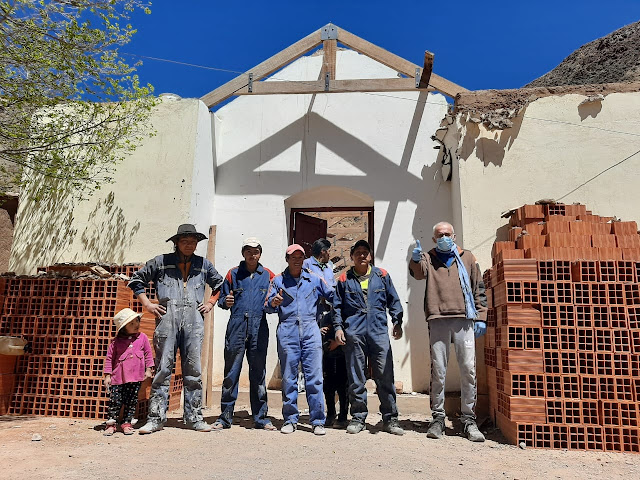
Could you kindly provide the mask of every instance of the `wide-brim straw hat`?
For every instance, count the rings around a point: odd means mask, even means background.
[[[185,236],[192,236],[196,238],[198,242],[208,238],[203,233],[198,232],[193,224],[183,224],[178,227],[177,233],[168,239],[167,238],[167,242],[172,241],[176,244],[180,237]]]
[[[140,318],[144,315],[141,313],[137,313],[129,308],[124,308],[117,313],[114,317],[114,322],[118,331],[118,332],[129,323],[137,318]]]

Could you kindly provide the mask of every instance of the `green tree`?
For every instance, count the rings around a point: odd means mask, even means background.
[[[150,12],[148,4],[138,0],[22,0],[0,1],[0,166],[0,193],[17,190],[28,184],[38,184],[38,195],[65,191],[84,198],[103,184],[110,182],[115,166],[152,131],[148,122],[151,109],[155,103],[151,85],[142,86],[134,73],[136,65],[129,65],[119,54],[119,48],[128,43],[136,31],[129,22],[136,11]]]

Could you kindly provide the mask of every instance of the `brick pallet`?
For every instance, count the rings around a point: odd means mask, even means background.
[[[0,335],[22,336],[32,344],[32,353],[19,357],[15,369],[11,375],[13,393],[0,399],[0,414],[58,416],[79,418],[106,419],[109,398],[108,393],[102,383],[102,371],[108,345],[117,333],[112,318],[118,310],[128,307],[143,313],[142,306],[122,279],[101,279],[95,280],[40,276],[36,277],[0,277]],[[182,378],[179,358],[170,385],[169,409],[179,409],[182,387]],[[148,410],[150,388],[148,380],[140,390],[137,413],[137,418],[145,418]],[[152,338],[156,320],[146,312],[141,319],[141,330]],[[113,274],[120,273],[129,276],[140,267],[135,265],[115,266],[104,266]],[[81,270],[82,266],[59,265],[40,269],[49,272],[64,270]],[[156,292],[150,287],[146,293],[154,302]]]
[[[527,447],[607,451],[640,452],[640,236],[635,222],[611,222],[612,218],[593,215],[584,205],[549,204],[545,205],[526,205],[514,211],[510,220],[509,242],[495,242],[493,250],[493,267],[484,273],[489,305],[485,354],[489,383],[491,417],[512,444],[524,443]]]

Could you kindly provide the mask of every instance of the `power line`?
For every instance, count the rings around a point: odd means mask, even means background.
[[[235,74],[238,75],[249,73],[235,70],[201,65],[185,62],[162,58],[123,52],[123,54],[156,61],[164,62],[208,70]],[[640,137],[639,133],[621,131],[594,126],[574,123],[565,121],[540,118],[527,115],[523,115],[523,118],[552,123],[566,124],[566,125],[597,130],[605,132]],[[377,96],[410,101],[419,104],[425,104],[444,105],[440,102],[431,102],[427,100],[419,100],[405,97],[374,92],[354,92],[373,96]],[[310,81],[295,81],[310,86],[315,86],[318,82]],[[289,79],[282,78],[272,74],[269,78],[281,81],[289,81]],[[247,83],[237,89],[236,91],[248,86],[248,80]]]
[[[576,191],[581,188],[608,171],[618,166],[636,155],[640,153],[640,150],[639,150],[618,162],[608,167],[599,173],[584,182],[569,192],[557,199],[557,201],[561,200],[565,198]]]
[[[585,128],[598,130],[611,133],[615,133],[627,135],[640,137],[640,134],[631,132],[627,132],[609,129],[604,128],[595,126],[579,124],[565,121],[539,118],[527,115],[523,115],[523,118],[526,118],[546,122],[563,124],[572,126]]]

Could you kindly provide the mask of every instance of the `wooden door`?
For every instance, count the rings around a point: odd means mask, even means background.
[[[294,218],[293,242],[301,245],[304,249],[307,257],[311,257],[311,247],[314,241],[320,238],[326,238],[327,234],[327,220],[316,218],[296,211]]]

